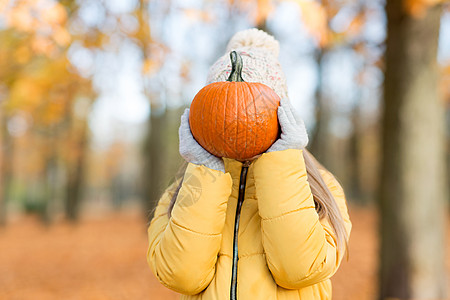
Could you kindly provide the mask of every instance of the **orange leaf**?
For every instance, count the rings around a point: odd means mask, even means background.
[[[57,44],[58,44],[61,46],[66,46],[70,43],[71,39],[71,35],[69,33],[65,28],[61,27],[57,27],[56,29],[55,27],[53,34],[53,38]]]
[[[297,1],[301,9],[301,18],[303,22],[307,29],[314,38],[318,41],[320,46],[324,47],[328,44],[329,40],[328,33],[328,26],[327,13],[324,7],[320,3],[312,1]]]
[[[47,38],[42,36],[35,36],[32,41],[31,44],[32,49],[39,54],[43,54],[47,56],[51,55],[55,48],[53,43]]]
[[[143,64],[143,68],[142,70],[143,74],[150,75],[154,74],[159,68],[160,64],[158,61],[148,58],[150,59],[146,59]]]
[[[403,6],[407,13],[416,18],[421,18],[425,15],[428,8],[435,5],[446,2],[446,0],[403,0]]]
[[[263,24],[268,17],[271,12],[274,8],[270,0],[257,0],[257,7],[255,19],[255,23],[258,24]]]
[[[36,25],[35,19],[33,17],[30,11],[30,8],[27,7],[23,5],[22,6],[18,6],[10,10],[8,14],[6,15],[7,17],[7,24],[12,27],[16,28],[17,30],[27,32],[31,32],[35,29]]]
[[[59,3],[55,3],[54,5],[49,8],[44,9],[41,14],[41,16],[42,20],[50,25],[61,25],[66,21],[67,17],[67,13],[64,7]]]
[[[190,9],[184,9],[183,11],[188,19],[192,21],[201,21],[207,23],[214,21],[214,18],[210,11],[195,9]]]

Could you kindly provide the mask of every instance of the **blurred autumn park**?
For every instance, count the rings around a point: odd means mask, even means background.
[[[174,0],[170,1],[146,0],[0,0],[0,299],[175,299],[176,295],[158,283],[146,265],[146,228],[158,198],[173,178],[182,161],[178,151],[178,129],[180,116],[198,90],[204,86],[209,66],[223,53],[230,37],[239,30],[256,26],[275,36],[280,42],[280,62],[286,74],[291,101],[306,123],[310,138],[309,150],[340,180],[346,192],[354,225],[350,245],[350,260],[344,263],[334,278],[334,299],[447,299],[445,290],[450,284],[445,268],[450,272],[448,209],[450,139],[450,4],[437,0],[321,0],[242,0]]]

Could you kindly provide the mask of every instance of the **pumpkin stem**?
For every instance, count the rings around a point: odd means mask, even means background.
[[[230,52],[230,57],[232,65],[232,69],[229,77],[226,81],[233,82],[245,82],[242,78],[242,72],[243,64],[241,56],[235,51]]]

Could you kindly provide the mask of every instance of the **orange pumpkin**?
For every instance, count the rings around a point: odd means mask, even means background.
[[[200,90],[193,99],[190,109],[189,119],[191,131],[194,137],[201,146],[211,153],[219,157],[226,157],[243,161],[266,151],[278,137],[279,129],[277,117],[277,110],[280,100],[279,96],[269,87],[261,83],[252,83],[244,82],[241,76],[242,68],[242,58],[234,50],[230,54],[232,65],[232,71],[227,81],[211,83]]]

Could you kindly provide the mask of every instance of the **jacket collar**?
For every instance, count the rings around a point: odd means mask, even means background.
[[[229,158],[223,158],[224,161],[225,173],[230,173],[231,176],[234,184],[239,184],[241,170],[243,166],[243,163],[239,161]],[[249,178],[253,178],[253,170],[254,160],[249,166],[247,178],[247,182],[249,182]]]

